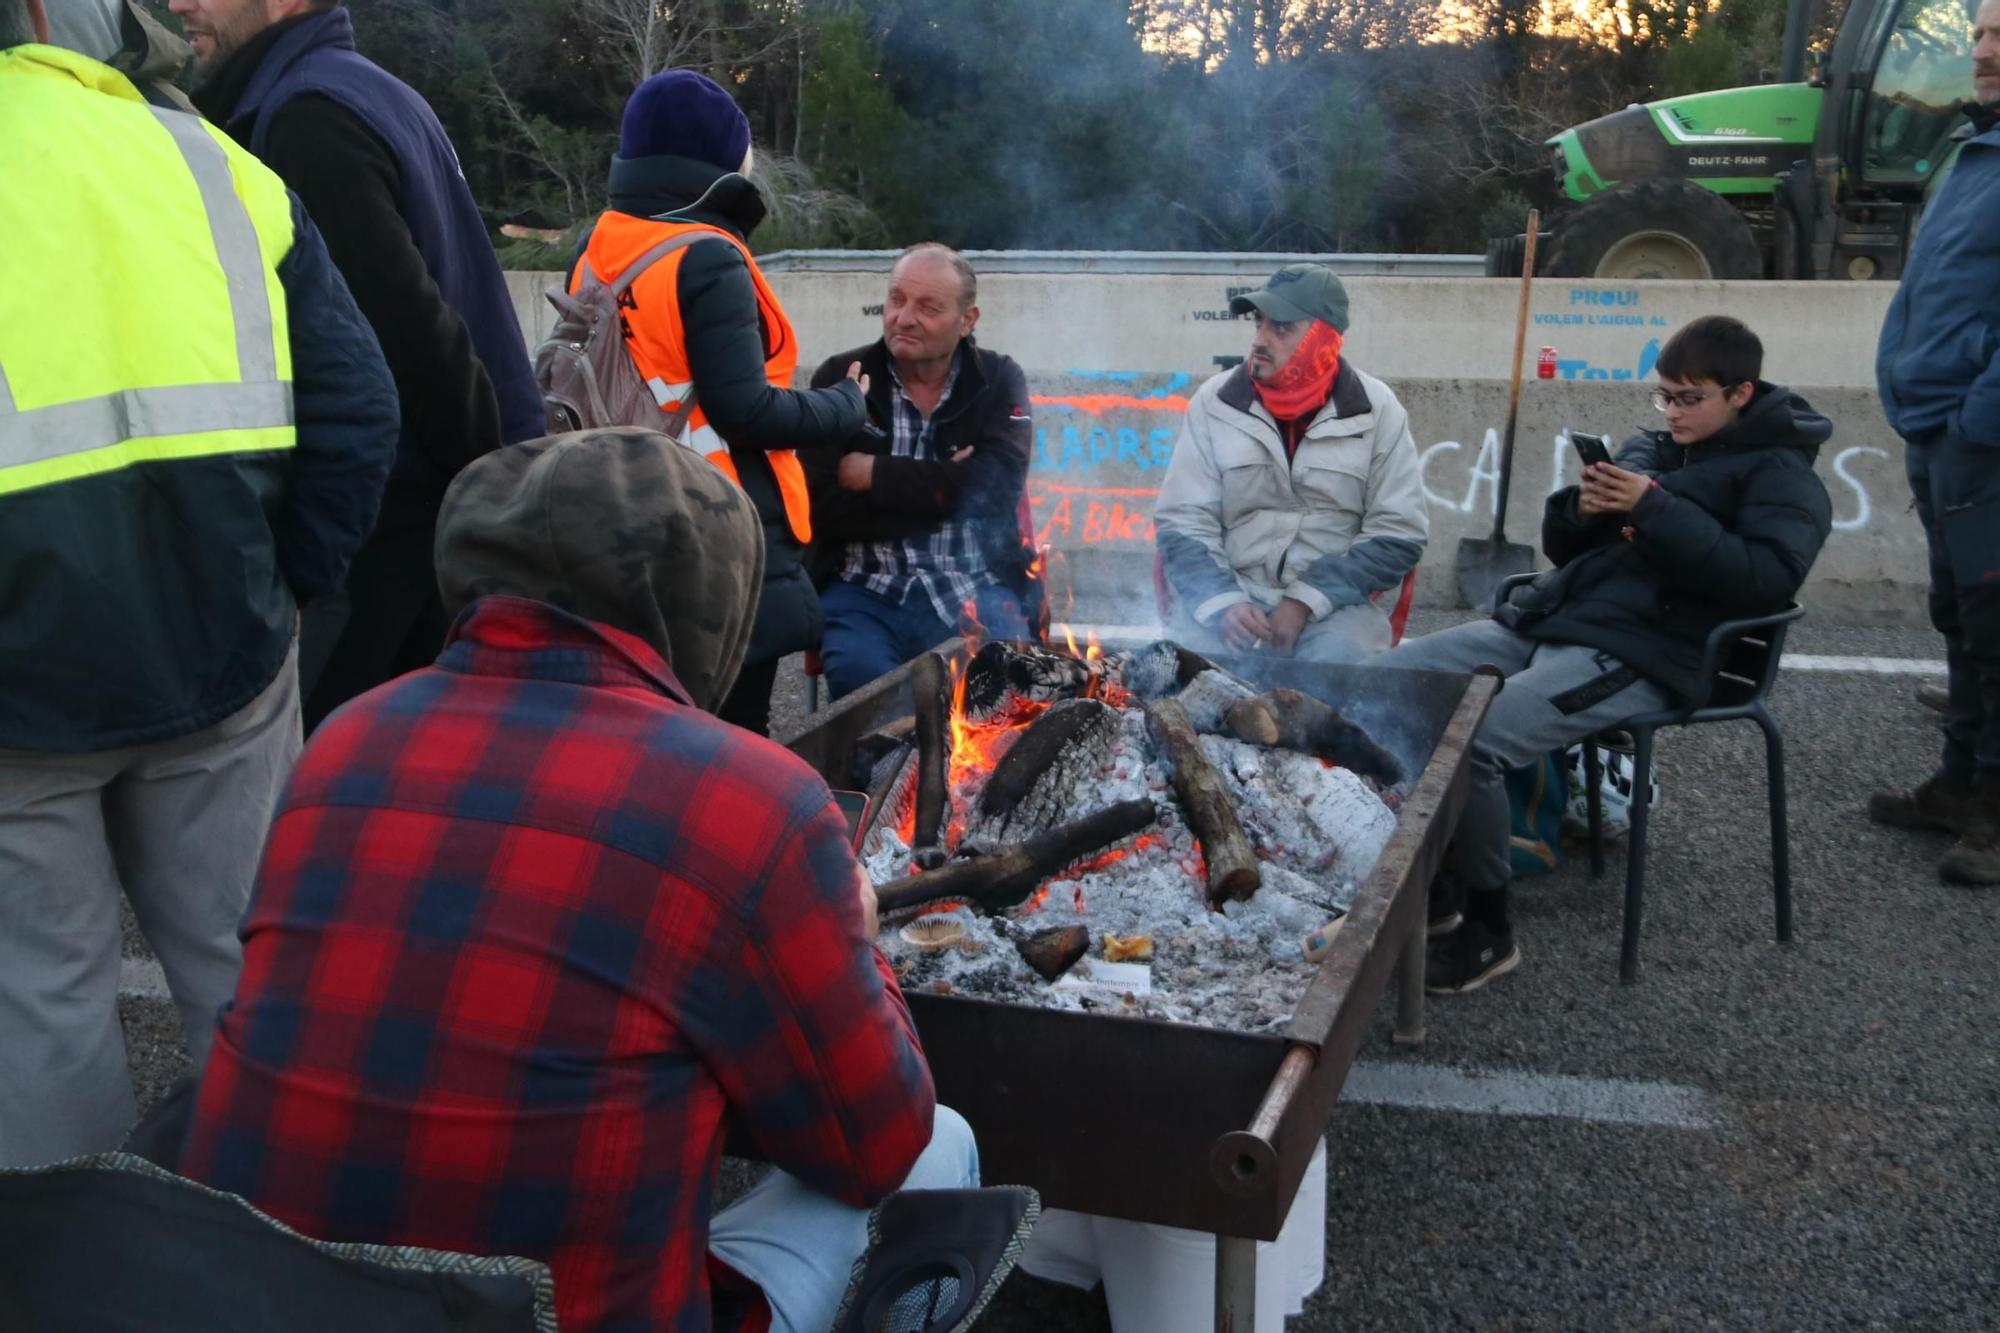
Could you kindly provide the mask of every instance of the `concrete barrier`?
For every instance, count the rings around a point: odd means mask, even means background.
[[[1556,348],[1559,375],[1524,385],[1508,536],[1536,546],[1545,495],[1575,480],[1576,462],[1563,437],[1569,428],[1622,436],[1661,421],[1645,399],[1659,345],[1677,327],[1702,313],[1730,313],[1751,324],[1767,344],[1767,377],[1796,386],[1836,423],[1818,466],[1834,503],[1835,529],[1801,598],[1817,615],[1857,623],[1922,623],[1927,563],[1903,478],[1902,444],[1885,425],[1873,387],[1873,342],[1894,285],[1817,283],[1618,283],[1542,280],[1533,291],[1529,345]],[[981,276],[979,339],[1017,359],[1028,373],[1036,419],[1036,449],[1029,487],[1038,529],[1058,554],[1077,593],[1077,618],[1141,624],[1153,614],[1151,503],[1173,449],[1187,398],[1203,380],[1242,357],[1250,327],[1227,313],[1229,296],[1262,283],[1273,257],[1241,256],[1239,273],[1217,271],[1218,257],[1201,256],[1204,272],[1171,273],[1153,256],[1144,272],[1122,272],[1102,261],[1079,273],[994,272]],[[1510,280],[1356,275],[1346,279],[1354,313],[1346,355],[1390,383],[1408,408],[1424,461],[1432,530],[1417,589],[1423,605],[1450,604],[1456,541],[1491,530],[1518,287]],[[807,352],[806,374],[819,358],[878,337],[886,260],[877,269],[786,267],[772,277]],[[531,343],[546,333],[548,306],[537,295],[554,275],[510,274]]]

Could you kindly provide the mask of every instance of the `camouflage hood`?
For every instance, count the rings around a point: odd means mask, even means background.
[[[464,469],[448,489],[439,518],[434,554],[445,608],[452,616],[477,597],[494,594],[526,596],[638,636],[657,649],[700,707],[712,710],[733,684],[747,648],[764,568],[764,537],[754,505],[716,467],[660,434],[634,429],[603,429],[529,440],[488,453]]]

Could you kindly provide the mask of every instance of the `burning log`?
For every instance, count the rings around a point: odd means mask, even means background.
[[[877,887],[878,909],[883,917],[941,901],[963,901],[991,913],[1023,903],[1041,883],[1072,862],[1153,824],[1158,814],[1151,800],[1141,799],[1109,806],[1081,819],[1054,827],[991,855],[958,861]]]
[[[1017,942],[1016,946],[1024,961],[1048,982],[1055,982],[1088,951],[1090,939],[1087,931],[1082,925],[1041,931]]]
[[[1070,699],[1057,704],[1027,726],[991,771],[976,805],[960,850],[984,853],[1052,826],[1077,803],[1116,742],[1119,726],[1116,712],[1096,699]]]
[[[902,818],[914,801],[916,758],[914,746],[904,743],[883,757],[871,773],[869,828],[865,831],[871,841],[864,841],[864,846],[874,847],[872,840],[875,830],[884,828],[900,830]]]
[[[1180,649],[1173,641],[1161,639],[1121,654],[1117,661],[1118,681],[1133,695],[1144,702],[1173,695],[1180,689]]]
[[[1372,740],[1360,726],[1346,719],[1332,706],[1293,689],[1279,688],[1230,706],[1223,715],[1228,731],[1240,740],[1258,745],[1290,749],[1324,758],[1387,787],[1401,781],[1404,774],[1399,760]]]
[[[1197,733],[1213,734],[1225,732],[1224,716],[1230,705],[1256,697],[1254,688],[1231,674],[1214,667],[1199,673],[1176,696]]]
[[[979,723],[1017,714],[1024,706],[1047,704],[1096,692],[1108,675],[1103,659],[1090,661],[1029,646],[992,641],[984,645],[967,665],[962,708],[963,717]]]
[[[1162,700],[1145,706],[1148,722],[1173,767],[1173,786],[1191,829],[1201,846],[1207,870],[1206,893],[1211,906],[1229,900],[1245,900],[1255,893],[1261,882],[1260,864],[1242,828],[1223,781],[1207,759],[1185,709],[1176,700]]]
[[[950,742],[946,724],[948,706],[946,669],[942,658],[933,651],[920,654],[911,664],[910,679],[914,700],[917,759],[915,825],[912,844],[913,858],[920,867],[932,868],[943,863],[942,833],[948,800],[947,775]]]

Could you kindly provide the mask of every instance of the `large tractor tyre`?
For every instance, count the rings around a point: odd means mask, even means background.
[[[1484,273],[1488,277],[1504,278],[1521,276],[1525,255],[1525,234],[1517,234],[1513,236],[1494,238],[1489,241],[1486,253]]]
[[[1744,216],[1720,195],[1679,178],[1658,178],[1621,185],[1595,196],[1570,211],[1557,230],[1546,268],[1551,276],[1632,280],[1649,279],[1756,279],[1764,277],[1763,255]]]

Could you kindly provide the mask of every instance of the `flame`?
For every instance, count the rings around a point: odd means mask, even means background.
[[[979,619],[977,606],[975,600],[969,599],[960,607],[961,632],[965,641],[967,658],[977,652],[985,637],[984,627]]]
[[[1076,866],[1068,874],[1076,876],[1081,876],[1121,861],[1134,854],[1152,847],[1164,845],[1165,839],[1160,833],[1148,832],[1139,835],[1127,845],[1115,846]],[[1081,899],[1081,891],[1079,887],[1077,896]]]
[[[1086,650],[1082,655],[1086,662],[1095,662],[1103,657],[1103,651],[1097,636],[1093,630],[1087,630],[1086,636],[1087,644]],[[1075,647],[1072,643],[1072,653]]]

